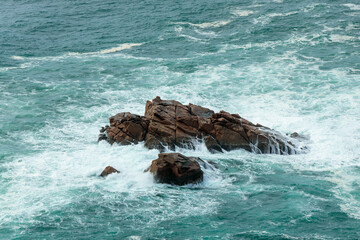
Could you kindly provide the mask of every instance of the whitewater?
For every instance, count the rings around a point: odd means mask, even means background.
[[[360,4],[350,0],[320,1],[203,1],[189,2],[157,1],[151,2],[135,1],[91,0],[50,2],[30,0],[4,0],[0,11],[0,239],[360,239]],[[177,148],[175,152],[215,162],[219,169],[204,169],[203,183],[178,186],[155,183],[151,174],[143,172],[158,155],[160,151],[146,149],[143,143],[125,146],[97,141],[100,128],[108,123],[109,117],[121,112],[144,115],[146,101],[157,97],[173,99],[184,104],[196,104],[218,111],[223,110],[240,115],[254,123],[259,123],[285,134],[296,132],[309,138],[308,153],[292,155],[257,154],[241,150],[211,154],[201,142],[193,149]],[[104,179],[98,176],[108,164],[120,170],[121,174],[113,174]]]

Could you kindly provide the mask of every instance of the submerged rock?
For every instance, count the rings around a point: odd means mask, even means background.
[[[203,179],[203,172],[197,160],[201,160],[203,162],[201,159],[194,157],[187,157],[181,154],[177,153],[160,153],[157,160],[153,160],[151,166],[145,171],[150,171],[154,176],[155,180],[160,183],[165,183],[179,185],[183,185],[193,183],[200,183]]]
[[[110,166],[107,166],[102,172],[100,175],[101,177],[105,177],[110,174],[115,173],[120,173],[120,171],[119,171],[114,168]]]
[[[309,137],[304,135],[300,135],[299,133],[295,132],[293,133],[291,133],[290,136],[291,138],[296,139],[300,141],[309,141],[310,139]]]
[[[152,101],[147,101],[145,109],[145,116],[140,116],[126,112],[120,113],[110,118],[110,126],[102,128],[99,140],[106,140],[111,143],[129,144],[145,141],[145,146],[151,149],[157,149],[162,150],[166,147],[174,151],[175,146],[187,148],[193,148],[194,140],[203,141],[210,152],[222,152],[223,149],[227,151],[238,149],[243,149],[257,153],[294,154],[300,151],[290,139],[271,129],[258,124],[254,124],[236,114],[231,114],[224,111],[217,113],[207,108],[192,104],[184,105],[174,100],[163,100],[158,96]]]

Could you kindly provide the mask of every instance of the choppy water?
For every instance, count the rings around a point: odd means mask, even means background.
[[[0,9],[0,239],[264,239],[360,239],[360,3],[355,0],[313,1],[308,0],[244,1],[207,0],[189,1],[147,1],[81,0],[77,1],[3,0]],[[216,162],[220,166],[216,172],[205,170],[205,181],[197,185],[179,187],[153,183],[152,177],[143,171],[157,155],[158,151],[145,149],[143,145],[129,146],[111,146],[104,142],[97,143],[98,129],[108,123],[108,117],[124,110],[143,115],[145,102],[158,95],[165,99],[174,99],[186,104],[190,102],[218,110],[225,110],[286,133],[297,131],[312,138],[308,154],[290,156],[258,155],[241,150],[212,155],[201,145],[195,150],[177,150],[182,153]],[[106,165],[112,165],[123,173],[102,179],[97,176]]]

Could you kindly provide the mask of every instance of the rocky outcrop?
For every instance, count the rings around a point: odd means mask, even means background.
[[[144,171],[149,171],[153,174],[156,181],[160,183],[165,183],[169,184],[182,185],[193,183],[200,183],[203,179],[203,172],[198,162],[198,161],[205,162],[200,159],[193,157],[187,157],[181,154],[177,153],[161,153],[158,155],[158,159],[152,161],[151,167]]]
[[[105,139],[112,143],[116,142],[121,144],[126,145],[133,143],[137,143],[144,140],[147,132],[148,126],[149,121],[144,117],[127,112],[123,112],[115,115],[115,116],[110,117],[110,126],[105,127],[100,130],[101,134],[99,136],[99,140],[103,140]]]
[[[155,148],[161,150],[167,147],[171,150],[175,150],[175,146],[189,148],[194,148],[193,144],[195,140],[204,142],[210,152],[221,152],[223,149],[227,151],[238,149],[243,149],[257,153],[294,154],[300,151],[291,140],[291,137],[286,137],[271,129],[258,124],[254,124],[236,114],[231,114],[224,111],[217,113],[207,108],[191,104],[185,105],[173,100],[163,100],[157,97],[152,101],[147,101],[145,109],[145,116],[140,116],[127,112],[118,114],[110,118],[110,126],[102,128],[99,140],[106,140],[112,143],[128,144],[145,141],[145,146],[151,149]]]
[[[110,166],[107,166],[102,172],[100,175],[101,177],[105,177],[109,175],[109,174],[116,173],[120,173],[120,171],[119,171],[114,168]]]

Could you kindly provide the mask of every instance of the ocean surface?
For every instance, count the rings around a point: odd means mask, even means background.
[[[76,1],[2,0],[0,5],[0,239],[360,239],[360,2],[356,0],[244,0],[150,1],[80,0]],[[216,111],[223,110],[239,114],[250,121],[274,128],[284,134],[297,132],[310,138],[309,153],[296,155],[260,155],[240,150],[211,155],[201,143],[193,150],[176,149],[181,153],[217,163],[220,168],[215,171],[205,170],[204,183],[179,187],[154,183],[151,175],[143,172],[157,156],[158,150],[147,150],[143,144],[129,146],[111,145],[97,141],[100,127],[108,124],[109,117],[124,110],[143,115],[146,101],[157,97],[205,106]],[[99,175],[108,164],[122,171],[103,180]]]

